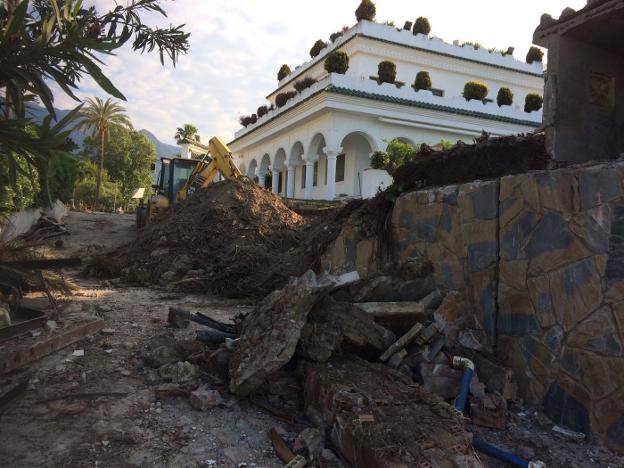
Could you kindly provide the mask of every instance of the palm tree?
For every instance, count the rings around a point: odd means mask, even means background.
[[[180,145],[188,141],[199,141],[199,135],[197,135],[198,131],[197,127],[191,124],[184,124],[183,127],[178,127],[175,136],[176,144]]]
[[[80,120],[79,127],[93,130],[93,135],[98,144],[98,169],[96,181],[96,192],[95,209],[99,211],[99,204],[101,183],[104,158],[104,147],[105,137],[110,129],[114,127],[119,127],[128,129],[132,129],[132,125],[123,107],[113,101],[109,98],[105,101],[97,97],[95,99],[87,98],[87,105],[80,112],[79,118]]]

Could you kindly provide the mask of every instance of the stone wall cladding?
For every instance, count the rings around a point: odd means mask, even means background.
[[[392,223],[397,256],[401,260],[421,257],[433,261],[436,283],[439,288],[446,291],[457,290],[464,294],[469,313],[476,317],[476,323],[482,327],[493,345],[496,334],[496,286],[498,255],[498,203],[499,181],[481,181],[472,183],[408,193],[398,199],[394,209]]]

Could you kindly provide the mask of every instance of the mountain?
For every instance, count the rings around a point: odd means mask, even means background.
[[[158,139],[155,135],[148,130],[143,129],[138,131],[147,137],[149,141],[155,145],[157,154],[158,157],[173,156],[180,154],[180,148],[177,146],[167,144],[160,141]]]
[[[138,131],[147,137],[149,141],[155,145],[156,149],[157,157],[163,157],[177,155],[180,153],[180,148],[176,146],[167,144],[160,141],[153,133],[145,129],[143,129]],[[30,104],[28,107],[27,116],[31,118],[36,122],[41,122],[48,114],[46,109],[40,106]],[[77,145],[82,146],[84,139],[90,134],[84,130],[73,130],[71,137]],[[59,109],[55,109],[58,121],[70,112],[70,110]]]

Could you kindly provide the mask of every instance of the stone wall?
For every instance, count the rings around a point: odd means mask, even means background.
[[[466,311],[487,334],[490,343],[513,370],[523,398],[530,403],[544,403],[546,414],[556,422],[576,430],[599,434],[613,449],[624,450],[624,161],[604,164],[510,176],[499,179],[424,190],[405,194],[397,200],[392,217],[395,255],[401,260],[422,256],[433,263],[437,286],[444,291],[457,290],[464,294]],[[361,230],[350,228],[345,230],[323,260],[326,269],[337,271],[355,268],[363,275],[374,272],[376,249],[361,234]]]

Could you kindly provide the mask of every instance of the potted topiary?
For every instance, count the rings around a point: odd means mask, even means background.
[[[306,89],[310,87],[317,82],[317,80],[313,78],[310,77],[306,77],[302,79],[295,82],[294,85],[295,89],[299,92],[301,92]]]
[[[426,17],[420,17],[416,19],[413,28],[413,35],[422,34],[426,36],[430,35],[431,27],[429,21]]]
[[[374,3],[370,0],[362,0],[361,4],[358,7],[355,12],[356,18],[358,22],[363,20],[374,21],[376,14],[376,7]]]
[[[388,166],[390,161],[388,153],[384,151],[375,151],[371,156],[370,160],[370,164],[373,169],[381,169],[385,170]]]
[[[528,113],[535,111],[541,110],[543,103],[543,97],[536,93],[528,93],[525,99],[524,111]]]
[[[470,81],[465,84],[464,88],[463,97],[468,101],[473,100],[477,100],[482,101],[486,98],[488,93],[488,89],[486,85],[480,82],[474,81]]]
[[[429,90],[432,86],[432,82],[429,73],[425,71],[421,71],[417,73],[413,88],[417,91],[420,90]]]
[[[329,38],[332,43],[336,42],[339,38],[343,36],[344,34],[349,28],[348,26],[343,26],[342,30],[332,33]]]
[[[529,50],[526,57],[526,61],[528,64],[532,64],[534,62],[542,62],[544,54],[542,50],[537,47],[532,46]]]
[[[289,66],[287,64],[283,64],[285,65],[282,65],[278,72],[277,79],[278,77],[278,81],[280,81],[286,77],[291,74],[291,70]]]
[[[506,87],[501,87],[498,92],[497,97],[497,103],[499,107],[506,106],[511,106],[513,103],[513,93],[510,88]]]
[[[266,105],[261,105],[257,110],[257,116],[260,118],[268,114],[269,109],[268,108]]]
[[[329,54],[325,60],[324,65],[325,70],[329,73],[345,74],[349,67],[349,57],[345,52],[334,50]]]
[[[394,84],[396,80],[396,63],[389,61],[383,61],[378,64],[378,76],[377,80],[379,84],[384,83],[390,83]]]
[[[327,47],[327,42],[326,44],[323,40],[319,39],[320,40],[317,40],[313,46],[310,51],[310,56],[313,58],[317,57],[324,48]]]
[[[241,116],[239,120],[240,124],[245,127],[250,126],[248,125],[252,124],[252,117],[250,116]]]

